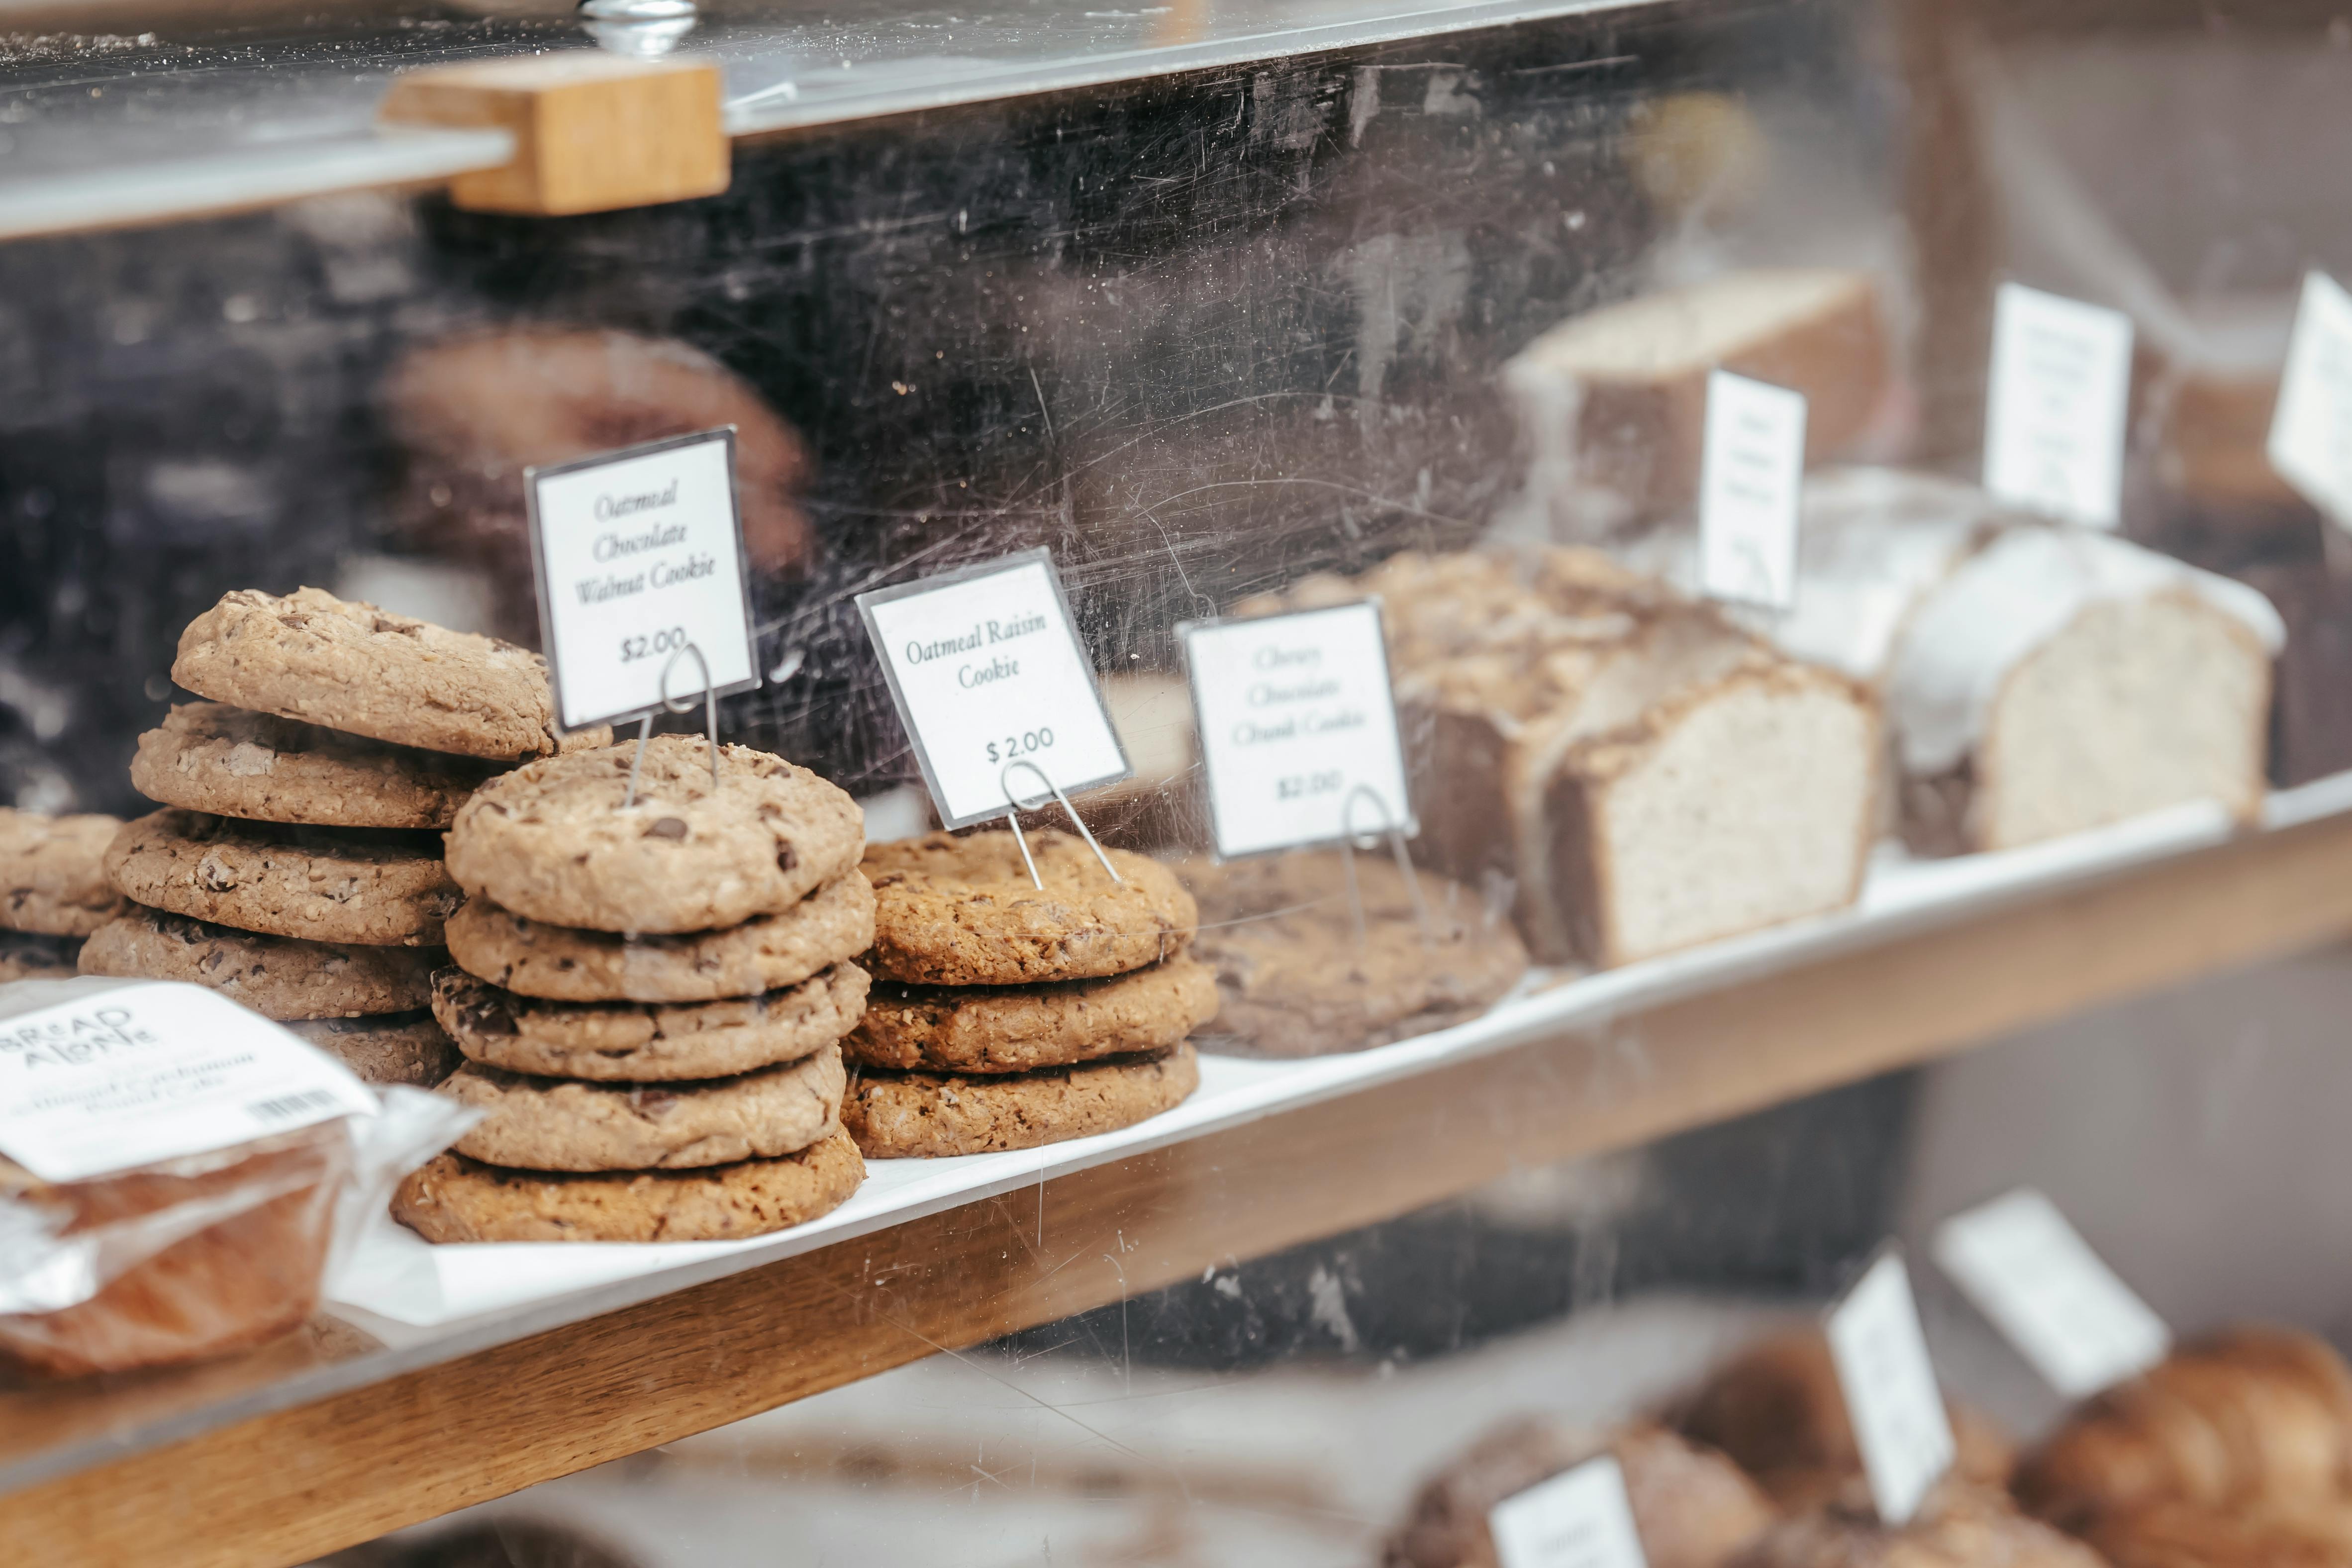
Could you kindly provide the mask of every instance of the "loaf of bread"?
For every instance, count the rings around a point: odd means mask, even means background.
[[[1639,516],[1684,504],[1695,494],[1702,451],[1708,374],[1717,367],[1802,393],[1807,396],[1806,454],[1816,460],[1848,447],[1869,425],[1889,382],[1887,342],[1874,287],[1866,273],[1832,269],[1748,269],[1608,305],[1570,319],[1536,339],[1505,365],[1504,379],[1530,458],[1530,486],[1570,537],[1584,536],[1595,518]]]
[[[334,1122],[125,1173],[69,1184],[48,1184],[0,1159],[0,1207],[60,1240],[87,1239],[89,1267],[109,1281],[89,1300],[55,1310],[0,1314],[0,1352],[53,1376],[117,1372],[207,1358],[266,1342],[298,1327],[316,1308],[331,1236],[335,1200],[352,1155],[344,1123]]]
[[[2291,1330],[2237,1329],[2177,1350],[2150,1372],[2103,1394],[2079,1409],[2020,1467],[2015,1488],[2021,1503],[2041,1517],[2077,1532],[2108,1529],[2160,1506],[2227,1512],[2260,1507],[2304,1508],[2352,1503],[2352,1374],[2326,1343]]]
[[[1814,477],[1807,485],[1796,605],[1769,628],[1785,652],[1870,682],[1882,692],[1900,774],[1901,830],[1915,850],[1932,854],[2017,847],[2192,799],[2213,798],[2249,820],[2263,800],[2272,659],[2284,643],[2284,623],[2259,592],[2099,531],[2043,525],[2006,514],[1983,491],[1958,482],[1885,469],[1842,469]],[[1628,557],[1679,584],[1696,580],[1696,544],[1686,530],[1663,530],[1629,546]]]
[[[1881,742],[1874,700],[1843,674],[1790,661],[1708,608],[1584,551],[1554,551],[1523,561],[1497,554],[1399,555],[1356,579],[1309,578],[1278,604],[1292,608],[1381,596],[1422,830],[1415,853],[1435,870],[1509,901],[1529,952],[1542,961],[1615,965],[1843,906],[1858,893],[1874,823]]]
[[[1817,1328],[1804,1327],[1767,1336],[1727,1361],[1669,1412],[1669,1419],[1684,1435],[1725,1452],[1785,1508],[1820,1506],[1850,1495],[1864,1474],[1862,1459],[1826,1339]],[[1947,1410],[1957,1445],[1951,1477],[1966,1486],[1996,1490],[2006,1487],[2016,1458],[2011,1442],[1982,1415],[1947,1398]]]
[[[1389,1568],[1499,1568],[1487,1519],[1496,1506],[1508,1498],[1606,1452],[1617,1458],[1649,1568],[1721,1568],[1772,1521],[1772,1507],[1751,1481],[1727,1459],[1655,1426],[1637,1425],[1602,1438],[1540,1419],[1525,1419],[1494,1430],[1424,1486],[1383,1558]]]

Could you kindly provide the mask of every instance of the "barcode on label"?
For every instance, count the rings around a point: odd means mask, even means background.
[[[341,1098],[331,1090],[316,1089],[283,1097],[249,1102],[246,1108],[249,1115],[261,1121],[281,1121],[323,1107],[333,1107],[341,1104]]]

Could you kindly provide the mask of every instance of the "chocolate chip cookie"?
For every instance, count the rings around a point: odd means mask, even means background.
[[[539,655],[499,639],[454,631],[306,586],[283,598],[254,590],[234,590],[184,628],[171,675],[181,687],[215,700],[411,747],[506,762],[551,755],[570,744],[606,744],[608,728],[559,738],[545,664]]]
[[[1162,1055],[1118,1058],[1082,1066],[998,1076],[861,1070],[852,1079],[843,1108],[843,1126],[869,1158],[940,1157],[1029,1148],[1113,1131],[1171,1110],[1199,1086],[1198,1061],[1190,1045],[1181,1044]]]
[[[0,983],[29,979],[72,979],[78,973],[77,955],[83,943],[79,939],[26,933],[0,930]]]
[[[428,1010],[402,1014],[289,1022],[288,1028],[337,1058],[365,1082],[430,1089],[443,1082],[463,1061],[462,1056]]]
[[[1297,1058],[1356,1050],[1443,1028],[1477,1016],[1515,985],[1528,967],[1527,954],[1505,910],[1489,909],[1469,888],[1427,872],[1415,873],[1427,929],[1394,862],[1374,854],[1358,854],[1354,866],[1363,916],[1360,939],[1340,852],[1314,850],[1215,865],[1202,860],[1178,868],[1200,904],[1202,929],[1192,954],[1215,970],[1221,996],[1215,1028],[1199,1042],[1212,1052],[1274,1058]]]
[[[431,1005],[431,973],[447,961],[440,948],[331,943],[253,932],[134,905],[128,912],[98,930],[80,950],[80,973],[181,981],[207,986],[269,1018],[283,1020],[343,1018],[422,1011]]]
[[[672,1172],[555,1173],[507,1170],[454,1154],[443,1153],[403,1180],[393,1204],[394,1217],[433,1242],[604,1241],[640,1242],[735,1239],[773,1232],[820,1217],[849,1198],[865,1177],[864,1163],[849,1137],[837,1131],[794,1154],[704,1169]]]
[[[202,812],[275,822],[366,827],[446,829],[458,806],[499,765],[491,762],[394,744],[270,714],[210,702],[174,705],[161,727],[142,733],[131,769],[131,783],[141,793],[165,805]]]
[[[764,752],[730,744],[719,748],[719,786],[713,789],[707,742],[699,736],[656,736],[646,748],[633,805],[622,809],[636,745],[633,742],[536,762],[486,784],[458,813],[446,839],[449,870],[465,890],[531,920],[607,931],[664,934],[710,930],[790,910],[814,889],[855,868],[863,847],[863,815],[846,794],[812,772]]]
[[[602,1084],[518,1074],[469,1062],[457,1068],[439,1091],[489,1114],[454,1146],[461,1154],[500,1166],[545,1171],[629,1171],[702,1167],[794,1152],[837,1131],[845,1074],[838,1048],[829,1046],[800,1060],[728,1078],[656,1084]]]
[[[437,1016],[471,1059],[513,1071],[607,1081],[641,1082],[714,1078],[800,1059],[835,1042],[855,1026],[866,1001],[867,976],[857,965],[843,962],[796,985],[754,997],[695,1004],[575,1004],[521,997],[451,967],[435,975],[433,1006]]]
[[[441,864],[438,836],[428,833],[274,825],[167,808],[125,825],[106,852],[106,870],[118,889],[142,904],[243,930],[329,942],[416,946],[441,945],[444,921],[461,896]]]
[[[0,806],[0,928],[31,933],[74,937],[85,936],[121,911],[123,903],[108,879],[104,859],[110,843],[122,825],[119,818],[93,814],[50,816]]]
[[[453,957],[466,970],[521,995],[567,1001],[688,1002],[757,994],[794,985],[872,945],[875,894],[862,874],[854,871],[819,886],[789,909],[717,931],[635,936],[547,924],[514,913],[484,898],[471,898],[449,920],[446,932]]]
[[[1027,835],[1042,889],[1034,884],[1011,832],[995,829],[960,837],[945,833],[869,847],[864,864],[877,898],[875,943],[867,965],[879,977],[915,984],[1004,985],[1097,977],[1125,973],[1172,956],[1189,941],[1196,920],[1192,899],[1166,868],[1144,856],[1115,848],[1105,851],[1123,879],[1115,883],[1086,844],[1076,836],[1045,830]]]
[[[879,982],[869,995],[864,1018],[843,1045],[854,1065],[891,1069],[927,1069],[965,1073],[1007,1073],[1168,1049],[1214,1016],[1219,1000],[1213,971],[1180,956],[1144,969],[1112,977],[1014,987],[927,987]]]

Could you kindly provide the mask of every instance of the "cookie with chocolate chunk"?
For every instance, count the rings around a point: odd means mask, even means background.
[[[80,973],[181,981],[207,986],[269,1018],[283,1020],[346,1018],[423,1011],[430,1006],[432,973],[447,961],[441,948],[320,942],[250,931],[135,905],[91,935],[79,955]]]
[[[777,1231],[820,1217],[850,1198],[865,1177],[865,1164],[850,1138],[839,1131],[791,1155],[685,1171],[569,1173],[509,1170],[448,1152],[438,1156],[403,1180],[393,1203],[393,1217],[436,1243],[549,1241],[645,1242],[737,1239]]]
[[[466,891],[533,921],[606,931],[667,933],[706,931],[789,910],[812,890],[855,869],[864,844],[863,814],[845,793],[812,772],[768,753],[732,744],[719,747],[715,784],[708,742],[700,736],[654,736],[638,763],[635,742],[536,762],[486,784],[458,813],[446,837],[449,871]]]
[[[1169,1052],[1017,1074],[980,1075],[861,1070],[851,1083],[843,1107],[843,1125],[868,1158],[940,1157],[1036,1147],[1125,1128],[1171,1109],[1193,1092],[1199,1082],[1198,1060],[1190,1046],[1180,1044]]]
[[[498,768],[493,762],[403,746],[290,719],[214,702],[175,704],[161,726],[142,735],[131,768],[131,783],[141,793],[169,806],[264,821],[349,826],[445,829],[460,804]]]
[[[431,1088],[445,1081],[464,1059],[429,1010],[411,1013],[288,1022],[288,1028],[335,1058],[363,1080],[374,1084]]]
[[[1129,973],[1097,979],[1009,987],[926,987],[880,982],[870,994],[864,1017],[844,1044],[850,1061],[862,1067],[978,1073],[1011,1073],[1168,1049],[1215,1016],[1219,999],[1213,971],[1181,956]]]
[[[438,836],[430,833],[267,824],[168,808],[125,824],[106,852],[106,871],[117,889],[141,904],[239,929],[319,942],[382,945],[438,946],[446,916],[462,897],[442,866]]]
[[[72,979],[78,974],[77,955],[83,944],[79,939],[51,936],[0,930],[0,983],[30,979]]]
[[[793,1153],[837,1131],[845,1075],[839,1050],[830,1046],[798,1060],[722,1079],[653,1084],[598,1083],[519,1074],[468,1062],[440,1086],[440,1092],[488,1113],[454,1146],[460,1154],[505,1167],[552,1171],[635,1171],[707,1166]]]
[[[282,597],[253,590],[234,590],[188,625],[180,639],[171,678],[181,687],[217,701],[415,748],[506,762],[551,755],[572,744],[604,744],[611,739],[607,727],[560,737],[544,660],[537,654],[499,639],[455,631],[306,586]]]

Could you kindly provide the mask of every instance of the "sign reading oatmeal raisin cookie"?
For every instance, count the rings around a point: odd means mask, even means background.
[[[1024,809],[1052,804],[1055,788],[1066,795],[1127,778],[1131,772],[1075,626],[1048,549],[1040,548],[858,596],[856,601],[943,824],[952,829],[1003,814],[1015,803]]]
[[[1244,620],[1189,623],[1178,627],[1190,670],[1217,853],[1230,858],[1377,833],[1416,833],[1378,601],[1366,602]]]
[[[673,701],[749,689],[759,684],[734,476],[734,428],[729,426],[525,471],[525,487],[543,636],[561,726],[568,730],[637,718]]]

